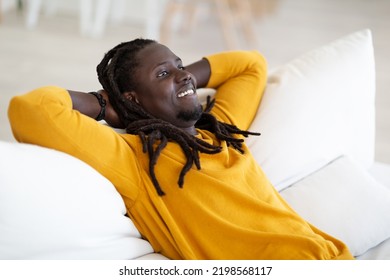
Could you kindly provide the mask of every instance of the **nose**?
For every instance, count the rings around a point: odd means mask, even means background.
[[[179,72],[178,70],[177,78],[179,82],[183,82],[187,83],[191,81],[192,77],[191,73],[185,70],[180,70]]]

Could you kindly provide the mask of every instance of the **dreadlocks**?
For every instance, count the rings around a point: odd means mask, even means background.
[[[215,154],[221,151],[221,146],[212,145],[190,134],[166,121],[156,118],[146,111],[137,103],[128,99],[123,96],[123,92],[134,90],[137,85],[134,78],[134,74],[140,62],[137,58],[138,52],[148,45],[156,43],[156,41],[147,39],[135,39],[135,40],[119,44],[108,52],[97,67],[98,78],[105,91],[109,93],[109,100],[125,127],[127,133],[140,136],[143,146],[143,152],[149,154],[149,174],[159,196],[161,196],[165,194],[161,188],[155,174],[154,170],[158,157],[169,141],[173,141],[179,144],[185,155],[187,160],[183,167],[179,176],[178,183],[179,187],[183,187],[185,174],[189,171],[194,163],[198,170],[201,168],[199,157],[199,153]],[[225,141],[240,152],[244,153],[242,146],[243,139],[235,138],[232,134],[240,134],[246,137],[260,134],[247,131],[242,131],[235,126],[218,121],[210,112],[215,102],[208,97],[207,102],[200,118],[195,125],[196,128],[207,130],[215,134],[218,140]]]

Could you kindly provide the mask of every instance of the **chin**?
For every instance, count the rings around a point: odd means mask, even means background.
[[[193,109],[194,110],[181,111],[178,113],[177,118],[183,121],[190,122],[192,121],[195,122],[199,120],[203,112],[203,109],[201,105],[198,106]]]

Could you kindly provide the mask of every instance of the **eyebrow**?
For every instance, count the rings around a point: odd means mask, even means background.
[[[153,68],[154,69],[162,65],[169,63],[169,61],[167,60],[156,64]],[[178,56],[175,60],[175,62],[178,62],[182,63],[181,57],[180,59]]]

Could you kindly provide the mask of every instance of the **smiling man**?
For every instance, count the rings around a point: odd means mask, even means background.
[[[138,81],[143,81],[137,83],[133,90],[124,93],[126,97],[133,99],[148,112],[155,117],[166,121],[189,132],[190,134],[195,135],[196,131],[194,126],[201,116],[203,109],[196,94],[197,80],[190,71],[186,71],[181,60],[165,46],[158,44],[152,44],[139,51],[138,58],[142,62],[134,74],[134,79]],[[209,67],[201,67],[202,71],[198,71],[197,75],[209,76]],[[203,64],[208,63],[204,59]]]
[[[36,144],[66,152],[88,163],[113,183],[125,202],[128,214],[144,238],[148,240],[156,251],[172,259],[353,259],[345,244],[310,225],[297,214],[280,196],[256,162],[242,139],[252,133],[247,131],[257,111],[266,83],[266,63],[262,55],[255,51],[236,51],[220,53],[208,56],[184,68],[181,60],[165,46],[151,40],[137,39],[119,44],[108,52],[97,67],[98,77],[104,89],[90,94],[54,87],[43,87],[12,99],[9,108],[9,116],[14,135],[18,141]],[[210,101],[203,110],[196,93],[197,88],[207,87],[216,89],[215,101]],[[127,133],[117,133],[111,128],[96,121],[104,118],[110,126],[125,128]]]

